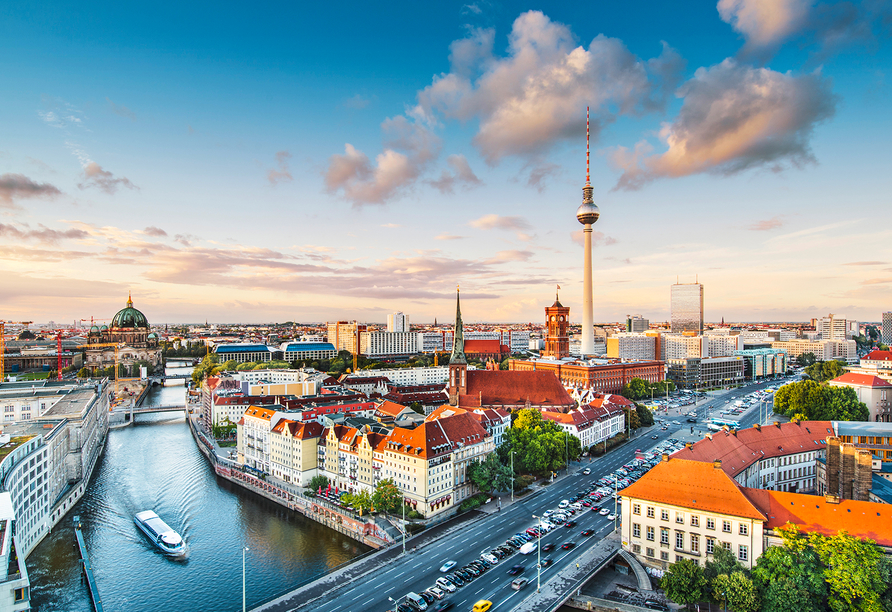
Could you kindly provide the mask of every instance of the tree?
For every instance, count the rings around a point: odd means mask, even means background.
[[[752,574],[753,580],[761,597],[763,612],[809,612],[822,609],[827,591],[820,560],[814,550],[809,547],[785,546],[770,546],[759,558]]]
[[[378,482],[372,495],[372,501],[375,508],[386,513],[395,509],[399,506],[404,497],[392,478],[388,478]]]
[[[90,376],[90,372],[85,366],[78,371],[77,376],[79,378],[89,378]]]
[[[637,410],[633,410],[631,406],[627,408],[624,408],[625,416],[625,422],[627,429],[638,429],[641,425]]]
[[[309,483],[308,488],[315,492],[321,489],[326,489],[329,484],[329,479],[325,476],[321,475],[317,475],[312,477]]]
[[[758,594],[752,580],[742,571],[737,571],[729,574],[720,574],[712,581],[713,597],[718,601],[726,602],[727,608],[736,612],[755,612],[760,609]]]
[[[824,567],[824,577],[829,588],[828,604],[834,612],[854,611],[867,612],[882,612],[881,597],[886,590],[889,578],[888,565],[873,540],[856,538],[842,531],[835,536],[827,536],[815,533],[809,534],[808,543],[815,551]]]
[[[494,491],[503,491],[508,490],[514,477],[509,466],[503,464],[496,453],[492,453],[482,461],[475,461],[470,463],[467,469],[467,474],[468,478],[480,491],[488,493]]]
[[[511,452],[514,451],[514,467],[516,472],[541,475],[565,468],[568,456],[570,460],[578,459],[582,451],[581,444],[578,438],[562,430],[554,421],[543,419],[540,412],[535,409],[523,409],[516,412],[512,426],[506,432],[503,443],[497,450],[502,464],[511,463]]]
[[[642,427],[649,427],[654,425],[654,419],[653,414],[650,409],[640,405],[636,405],[636,411],[638,415],[639,422]]]
[[[846,373],[840,362],[835,360],[829,361],[818,361],[805,368],[805,372],[809,377],[818,382],[824,382],[836,378]]]
[[[360,489],[356,494],[348,494],[342,497],[342,501],[348,505],[353,507],[361,516],[373,508],[373,500],[372,495],[367,489]]]
[[[619,394],[628,399],[637,400],[650,396],[650,391],[647,384],[643,379],[638,378],[634,378],[624,385]]]
[[[708,583],[705,577],[703,569],[697,562],[689,559],[683,559],[671,565],[661,580],[661,586],[670,600],[678,604],[687,605],[701,602],[707,598],[707,590]]]
[[[799,355],[796,359],[798,365],[802,367],[806,367],[811,365],[816,362],[816,356],[811,352],[807,352]]]
[[[813,380],[805,380],[800,382],[784,385],[776,392],[774,402],[774,413],[811,420],[866,421],[869,417],[869,411],[866,405],[859,401],[853,389],[849,387],[834,387],[819,384]]]
[[[729,550],[717,545],[714,551],[713,560],[706,560],[704,573],[706,578],[711,582],[719,575],[724,574],[729,574],[743,571],[744,567],[739,563],[735,555]]]
[[[417,401],[409,403],[409,408],[415,412],[423,416],[425,414],[424,409],[421,403]]]

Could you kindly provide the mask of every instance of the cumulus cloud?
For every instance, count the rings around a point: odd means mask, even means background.
[[[155,226],[148,226],[143,231],[144,234],[155,237],[165,237],[168,235],[166,231],[162,229]]]
[[[289,152],[284,150],[276,153],[275,157],[276,157],[278,169],[269,169],[267,177],[271,185],[275,185],[282,181],[292,181],[293,179],[289,169],[289,164],[288,160],[293,156]]]
[[[684,63],[677,53],[666,45],[658,58],[643,62],[629,51],[620,40],[599,35],[586,47],[575,45],[573,34],[567,26],[552,21],[539,11],[529,11],[519,16],[513,24],[507,57],[496,57],[492,52],[494,31],[490,29],[473,29],[468,37],[451,44],[451,72],[436,76],[432,84],[419,93],[419,105],[428,114],[439,112],[448,118],[464,121],[477,119],[479,126],[474,142],[488,163],[494,164],[507,155],[538,156],[560,140],[580,137],[584,129],[583,109],[590,105],[593,110],[593,134],[596,140],[601,128],[619,115],[635,115],[663,108],[668,94],[677,86]]]
[[[806,23],[813,0],[718,0],[717,9],[722,20],[729,24],[744,37],[750,49],[774,49]]]
[[[427,181],[442,193],[453,194],[457,186],[460,186],[466,190],[482,185],[482,182],[472,170],[467,160],[463,155],[457,154],[448,156],[447,161],[453,172],[443,170],[439,179]]]
[[[325,186],[329,193],[340,193],[356,206],[368,204],[382,204],[388,200],[400,196],[417,181],[433,159],[439,154],[440,140],[420,119],[398,116],[386,119],[381,125],[385,138],[385,149],[376,157],[374,165],[365,154],[348,143],[345,144],[345,153],[332,155],[324,175]]]
[[[83,168],[85,182],[78,184],[78,187],[83,190],[92,187],[96,187],[109,194],[113,194],[117,191],[119,187],[125,187],[129,189],[139,189],[127,177],[116,177],[109,171],[104,170],[97,162],[89,161]]]
[[[39,197],[53,197],[61,195],[61,191],[54,186],[48,183],[38,183],[27,177],[21,174],[9,173],[0,175],[0,208],[12,208],[16,207],[14,201],[17,199],[23,199]]]
[[[815,161],[808,142],[815,126],[835,114],[836,99],[827,81],[818,73],[797,76],[738,64],[731,58],[714,67],[697,69],[694,77],[680,88],[678,94],[684,101],[677,119],[661,128],[660,137],[668,148],[663,154],[653,154],[650,143],[641,142],[631,151],[621,146],[612,155],[612,163],[623,172],[615,189],[636,189],[659,177],[678,177],[703,172],[733,174],[749,168],[766,166],[775,171],[781,171],[787,163],[798,167]]]
[[[107,101],[112,112],[122,117],[130,119],[132,121],[136,121],[136,114],[132,110],[125,106],[116,104],[107,97],[106,96],[106,101]]]
[[[42,224],[38,224],[39,229],[31,229],[27,224],[23,224],[21,228],[11,224],[4,224],[0,223],[0,236],[10,238],[21,240],[26,240],[33,239],[46,244],[56,244],[65,239],[79,239],[89,237],[89,233],[81,229],[73,228],[66,230],[57,230],[46,227]]]
[[[784,223],[780,216],[776,216],[769,219],[758,221],[748,226],[748,229],[755,231],[766,231],[782,227]]]
[[[514,231],[522,231],[531,228],[530,223],[520,216],[502,216],[495,214],[488,214],[470,222],[469,225],[476,228],[485,230],[496,229]]]

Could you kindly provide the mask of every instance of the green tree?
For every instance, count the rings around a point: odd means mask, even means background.
[[[624,385],[619,394],[631,400],[638,400],[646,397],[650,397],[650,391],[647,382],[639,378],[634,378]]]
[[[743,571],[738,571],[728,574],[719,574],[711,583],[714,599],[726,603],[728,609],[737,612],[756,612],[759,608],[759,597],[753,582]]]
[[[711,583],[718,575],[727,574],[743,571],[744,567],[739,563],[736,557],[731,551],[726,549],[722,546],[717,545],[714,550],[713,560],[706,560],[704,575]]]
[[[660,582],[661,586],[670,600],[678,604],[687,605],[698,603],[707,599],[707,589],[708,583],[705,577],[703,569],[698,563],[689,559],[683,559],[670,566]]]
[[[840,361],[832,360],[830,361],[818,361],[805,368],[805,372],[809,377],[818,382],[824,382],[838,377],[846,373]]]
[[[421,403],[417,401],[409,403],[409,408],[415,412],[421,415],[425,415],[424,409]]]
[[[769,547],[759,558],[752,572],[753,580],[761,597],[763,612],[811,612],[822,608],[827,592],[820,560],[814,550],[808,546],[795,548],[786,545]]]
[[[317,475],[310,479],[309,483],[308,488],[315,492],[321,489],[324,490],[328,487],[329,483],[329,479],[325,476],[321,475]]]
[[[373,500],[372,495],[367,489],[360,489],[356,494],[348,494],[342,497],[342,501],[348,505],[353,507],[361,516],[373,508]]]
[[[788,416],[814,420],[863,421],[869,419],[869,411],[866,405],[858,400],[853,388],[822,385],[812,380],[805,380],[800,382],[784,385],[776,392],[774,402],[774,412]]]
[[[372,501],[375,508],[380,511],[387,512],[398,508],[403,498],[402,494],[392,478],[388,478],[378,482],[372,495]]]
[[[625,420],[626,428],[637,429],[642,426],[638,414],[637,410],[635,410],[631,407],[627,407],[629,408],[624,408],[625,416]]]
[[[797,363],[801,367],[806,367],[811,365],[816,362],[816,357],[813,352],[801,353],[796,359]]]
[[[835,612],[855,611],[860,612],[883,612],[881,599],[889,581],[888,564],[873,540],[859,538],[849,535],[843,531],[835,536],[829,536],[813,533],[808,536],[808,543],[815,551],[824,567],[824,577],[829,589],[828,605]]]
[[[89,378],[90,376],[90,372],[85,366],[78,371],[77,376],[79,378]]]
[[[650,409],[649,409],[644,406],[636,404],[636,411],[638,415],[639,423],[644,427],[649,427],[654,425],[654,419],[653,414]]]

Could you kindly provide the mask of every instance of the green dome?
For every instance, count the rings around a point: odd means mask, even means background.
[[[114,317],[112,323],[111,328],[143,328],[148,329],[149,325],[145,316],[142,312],[133,307],[132,299],[128,298],[127,307],[119,311]]]

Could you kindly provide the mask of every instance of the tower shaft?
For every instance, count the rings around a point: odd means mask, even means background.
[[[581,339],[581,352],[583,356],[590,356],[594,354],[593,306],[592,252],[592,225],[587,223],[584,227],[584,267],[583,290],[583,305]]]

